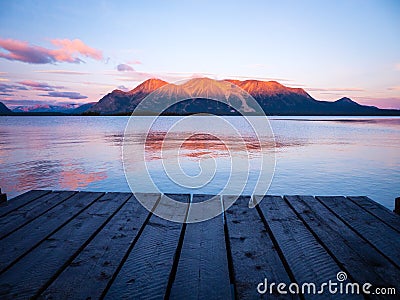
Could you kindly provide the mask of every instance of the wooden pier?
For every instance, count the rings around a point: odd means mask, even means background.
[[[400,295],[400,217],[366,197],[265,196],[256,208],[249,208],[249,197],[241,197],[223,214],[210,220],[192,224],[173,223],[148,212],[131,193],[113,193],[33,190],[0,205],[0,299],[180,299],[252,299],[267,298],[322,299],[320,295],[305,293],[298,295],[281,295],[275,288],[273,294],[260,295],[256,287],[264,281],[289,284],[314,283],[318,286],[329,281],[339,282],[336,277],[339,272],[346,272],[347,280],[342,282],[372,283],[372,293],[376,287],[394,287],[397,295],[388,299],[394,299]],[[325,290],[322,298],[349,299],[371,299],[389,297],[380,295],[330,294]],[[190,204],[190,195],[172,195],[176,200]],[[147,194],[154,198],[155,208],[163,203],[162,195]],[[201,201],[206,195],[194,195],[191,201]]]

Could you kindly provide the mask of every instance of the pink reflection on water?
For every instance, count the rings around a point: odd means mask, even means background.
[[[235,137],[227,136],[219,137],[206,133],[196,133],[194,134],[182,132],[178,133],[168,133],[165,131],[151,131],[147,136],[145,143],[145,157],[146,161],[162,159],[162,153],[172,152],[181,156],[191,158],[199,158],[205,156],[213,156],[214,158],[223,157],[227,157],[233,153],[250,155],[259,154],[262,149],[273,149],[276,143],[272,140],[264,141],[260,142],[255,136],[244,136],[242,141],[238,141]],[[229,150],[227,145],[231,146]]]
[[[78,190],[86,187],[91,183],[103,180],[107,178],[107,175],[105,171],[95,172],[91,172],[89,173],[80,168],[75,168],[77,169],[64,170],[60,172],[60,180],[59,184],[61,189]]]

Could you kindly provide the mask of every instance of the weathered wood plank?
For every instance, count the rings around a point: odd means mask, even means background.
[[[248,207],[250,197],[240,197],[225,213],[234,274],[234,280],[237,299],[254,299],[262,297],[257,291],[257,285],[265,280],[266,277],[269,282],[282,282],[288,284],[291,282],[290,278],[268,233],[256,209]],[[266,294],[267,299],[288,299],[287,295],[279,295],[275,290],[274,294]],[[231,196],[224,196],[224,202],[232,203]]]
[[[330,197],[316,197],[319,200],[333,212],[350,227],[371,244],[375,247],[398,267],[400,268],[400,257],[399,253],[400,245],[399,233],[373,215],[367,212],[362,208],[353,202],[344,197],[339,196],[335,197],[336,196]]]
[[[323,283],[336,279],[336,274],[341,271],[340,267],[315,238],[284,200],[280,197],[276,196],[264,196],[259,205],[260,210],[282,253],[295,279],[299,284],[306,283],[313,283],[319,286]],[[363,297],[359,295],[330,295],[326,289],[322,295],[327,298],[334,297],[335,299],[348,298],[362,299]],[[307,299],[319,299],[321,295],[315,295],[307,293],[303,296]]]
[[[152,215],[135,245],[128,254],[115,278],[111,281],[111,285],[105,295],[105,299],[161,299],[165,296],[179,241],[183,228],[183,224],[171,222]],[[170,202],[163,201],[163,196],[155,209],[158,213],[162,210],[172,218],[177,218],[184,221],[188,212],[182,212],[182,206],[178,205],[170,205]],[[180,198],[188,203],[189,201],[189,195],[175,195],[174,198]]]
[[[108,282],[117,269],[117,268],[131,244],[136,242],[145,221],[148,217],[150,213],[139,203],[135,197],[131,197],[128,201],[95,237],[42,294],[41,297],[48,299],[99,299],[107,286]],[[152,197],[154,205],[160,196],[159,194],[148,195],[145,197]],[[147,204],[152,199],[148,199]]]
[[[231,291],[226,247],[224,235],[224,227],[222,215],[212,219],[197,223],[187,224],[184,238],[174,282],[171,289],[169,299],[232,299]],[[199,203],[205,201],[211,197],[204,195],[194,195],[187,215],[191,215],[192,203]],[[197,208],[196,216],[204,216],[207,208],[203,206]],[[219,200],[219,211],[222,212],[222,204]]]
[[[40,244],[46,238],[72,219],[89,205],[105,193],[99,193],[79,192],[33,221],[13,233],[2,240],[0,244],[0,274],[4,272],[10,266],[33,248]]]
[[[51,191],[43,190],[32,190],[27,192],[9,200],[5,203],[0,204],[0,217],[4,217],[5,216],[9,213],[35,200],[47,194],[51,193]]]
[[[396,214],[380,204],[374,201],[367,197],[363,196],[349,196],[351,197],[346,197],[364,209],[368,212],[372,214],[385,223],[400,233],[400,216]]]
[[[21,299],[25,299],[37,296],[50,284],[57,275],[61,273],[86,245],[121,207],[129,198],[132,195],[128,193],[108,193],[100,198],[101,193],[88,193],[87,196],[91,196],[97,200],[78,215],[53,234],[45,239],[39,246],[34,249],[15,264],[8,270],[0,276],[0,286],[1,292],[5,298]],[[5,285],[9,288],[4,289]]]
[[[13,232],[24,226],[36,218],[50,210],[76,193],[72,191],[61,191],[57,192],[53,192],[45,195],[33,201],[28,204],[21,207],[17,210],[12,211],[4,217],[0,217],[0,240],[7,236]]]
[[[355,281],[361,284],[368,282],[376,286],[395,287],[400,290],[400,283],[398,280],[400,277],[400,270],[397,268],[374,248],[351,229],[316,199],[310,196],[285,196],[285,198],[311,230],[330,251],[342,267]]]

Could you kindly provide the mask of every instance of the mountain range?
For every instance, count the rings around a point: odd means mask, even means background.
[[[47,112],[52,113],[50,112],[59,113],[67,113],[65,114],[73,113],[75,109],[76,109],[81,106],[78,104],[55,105],[40,104],[42,105],[24,106],[18,106],[12,109],[13,112],[18,113],[34,113]]]
[[[36,115],[45,114],[50,115],[54,114],[61,115],[78,115],[84,112],[96,103],[75,104],[53,105],[44,104],[30,105],[23,105],[17,106],[11,109],[7,108],[6,105],[0,102],[0,115],[13,115],[11,114],[23,115],[27,114],[32,115]]]
[[[234,115],[238,113],[233,107],[239,107],[241,113],[252,114],[257,110],[254,104],[238,87],[247,92],[258,104],[267,115],[400,115],[400,110],[388,109],[382,109],[372,106],[361,105],[347,97],[334,101],[324,101],[316,100],[303,89],[287,87],[275,81],[246,80],[242,81],[229,79],[222,81],[217,81],[207,78],[193,78],[181,84],[171,84],[159,79],[148,79],[130,91],[114,90],[103,97],[96,103],[88,103],[78,106],[74,104],[64,106],[42,105],[31,107],[18,107],[13,109],[14,113],[22,114],[27,113],[31,114],[40,113],[52,114],[93,115],[130,115],[139,105],[142,114],[156,114],[160,108],[171,103],[170,107],[164,111],[164,114],[179,115],[186,115],[196,113],[211,113],[219,115]],[[6,106],[0,102],[0,114],[13,114]],[[226,105],[211,99],[226,99]],[[172,104],[181,99],[187,99],[179,103]],[[148,95],[152,96],[143,101]]]
[[[189,99],[169,108],[165,113],[183,115],[203,112],[223,115],[232,114],[232,109],[207,98],[223,97],[227,92],[218,88],[213,80],[206,78],[194,78],[181,85],[169,84],[161,79],[149,79],[130,91],[115,90],[106,95],[85,112],[89,114],[130,114],[145,97],[155,91],[151,98],[154,111],[163,102],[171,102],[175,99]],[[227,79],[223,82],[229,82],[239,87],[251,95],[258,103],[267,115],[400,115],[400,110],[388,109],[382,109],[372,106],[361,105],[346,97],[333,102],[316,100],[303,89],[287,87],[275,81],[244,80],[244,81]],[[227,99],[228,103],[235,102],[235,96],[230,90]],[[150,115],[153,107],[148,107],[147,111]],[[198,95],[203,95],[199,99]]]

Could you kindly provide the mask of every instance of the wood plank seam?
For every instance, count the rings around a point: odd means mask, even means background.
[[[346,269],[346,268],[336,257],[332,252],[323,242],[319,237],[312,229],[306,221],[294,208],[286,198],[286,194],[283,198],[288,205],[311,233],[317,241],[325,250],[327,252],[343,271],[345,271],[350,281],[355,282],[354,278],[352,278],[350,271]]]
[[[314,197],[319,201],[333,213],[331,214],[333,214],[343,222],[353,231],[360,237],[365,241],[372,247],[382,255],[393,264],[396,268],[400,269],[395,261],[392,260],[389,256],[385,254],[377,247],[370,241],[366,238],[349,224],[347,221],[338,214],[333,211],[335,210],[332,209],[322,201],[320,200],[318,196]]]
[[[63,200],[50,207],[30,220],[26,221],[26,222],[21,224],[6,234],[1,237],[0,240],[4,239],[5,238],[18,230],[23,227],[34,221],[36,219],[48,212],[57,206],[61,204],[70,198],[74,196],[78,192],[74,192],[74,193],[67,197]],[[36,200],[43,197],[42,195],[40,198],[39,196]]]
[[[231,289],[231,294],[233,299],[237,299],[238,295],[238,293],[235,282],[235,277],[234,266],[231,247],[229,231],[226,213],[227,209],[223,200],[223,196],[221,194],[220,200],[221,198],[221,203],[223,210],[224,233],[225,239],[226,247],[228,262],[228,266],[229,274]]]
[[[110,288],[117,277],[124,264],[128,258],[138,240],[142,234],[151,217],[154,214],[151,212],[149,212],[147,217],[143,223],[133,241],[132,241],[123,257],[116,269],[114,273],[108,282],[100,297],[100,299],[104,299]],[[160,201],[161,199],[161,195],[159,195],[157,200],[152,210],[153,211]]]
[[[289,264],[286,259],[275,237],[272,232],[272,230],[269,225],[263,214],[258,204],[256,207],[257,211],[272,242],[274,246],[289,277],[292,283],[297,283],[297,282],[293,273],[291,269],[290,268]],[[300,294],[301,295],[299,295],[301,299],[304,299],[304,296]]]
[[[228,266],[226,245],[224,234],[223,220],[221,215],[199,222],[191,222],[194,220],[201,220],[202,213],[207,213],[208,208],[203,207],[200,211],[196,205],[212,198],[216,199],[215,203],[222,212],[221,200],[221,196],[209,195],[203,195],[193,194],[187,218],[188,222],[185,227],[185,232],[176,271],[171,272],[171,277],[175,275],[170,291],[166,294],[165,298],[174,299],[185,299],[189,298],[196,299],[231,299],[231,284]],[[197,217],[190,218],[194,216],[193,211],[196,210]]]
[[[27,202],[23,203],[20,205],[16,207],[11,210],[7,211],[7,212],[0,215],[1,218],[6,216],[10,213],[19,209],[35,200],[36,200],[52,192],[51,190],[48,190],[47,193],[43,194],[39,196],[34,197]],[[9,203],[11,204],[14,198],[7,201],[7,205]],[[1,205],[0,208],[4,207],[8,207],[6,206]],[[23,194],[19,195],[22,196]],[[16,198],[20,196],[15,197]],[[31,190],[34,191],[36,190]]]
[[[231,290],[231,294],[233,299],[237,299],[237,291],[235,283],[234,268],[230,241],[229,236],[229,232],[226,217],[226,213],[224,208],[223,216],[224,220],[224,234],[226,247],[228,263],[229,276],[230,280]],[[222,201],[222,205],[223,205],[223,201],[221,200]]]
[[[7,271],[8,270],[34,249],[38,247],[41,243],[47,239],[52,235],[58,231],[67,224],[72,221],[75,217],[88,208],[106,193],[101,193],[99,196],[88,205],[84,207],[75,214],[70,218],[55,229],[35,244],[24,253],[17,258],[10,264],[0,271],[0,275]],[[75,195],[79,193],[79,192],[75,194],[73,195]]]
[[[177,271],[182,248],[187,225],[185,222],[182,226],[176,251],[174,255],[174,260],[169,277],[168,282],[164,299],[169,299],[173,283],[174,283]]]
[[[57,271],[38,291],[33,298],[36,299],[51,285],[54,281],[72,262],[79,254],[95,237],[107,224],[122,208],[129,200],[132,196],[132,195],[126,199],[101,225],[86,241],[85,243],[81,245],[81,246]],[[99,199],[101,198],[99,196],[93,203]]]
[[[389,222],[386,219],[382,218],[378,215],[369,210],[368,210],[363,206],[359,203],[357,202],[359,201],[354,200],[352,196],[348,197],[345,198],[351,201],[366,211],[370,214],[377,218],[390,227],[396,231],[400,233],[399,229],[395,227]],[[382,207],[382,209],[386,209],[385,207],[376,202],[373,204],[375,204]],[[389,211],[387,212],[392,212],[390,211]],[[368,196],[367,198],[369,199]],[[400,217],[399,218],[400,220]]]
[[[285,196],[285,198],[304,220],[310,226],[310,230],[320,237],[321,241],[330,249],[334,256],[338,258],[348,268],[344,268],[349,278],[353,278],[353,282],[368,282],[383,286],[394,286],[397,282],[398,272],[397,268],[388,261],[379,253],[362,239],[344,223],[334,215],[314,197],[310,196]]]
[[[174,259],[172,267],[169,276],[166,292],[164,299],[169,299],[170,294],[173,283],[175,279],[178,266],[179,262],[180,255],[182,250],[183,243],[187,225],[186,222],[189,212],[190,204],[192,203],[193,199],[193,194],[189,194],[189,205],[184,218],[185,223],[183,223],[180,234],[176,251],[174,255]]]

